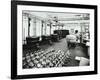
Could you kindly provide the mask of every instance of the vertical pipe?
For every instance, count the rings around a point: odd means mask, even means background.
[[[43,25],[44,21],[41,21],[42,24],[41,29],[41,37],[43,34]]]
[[[32,19],[28,18],[28,37],[30,37],[30,20]]]
[[[34,19],[34,36],[36,36],[36,16]]]
[[[50,36],[51,34],[51,22],[50,24]]]
[[[45,23],[45,36],[46,34],[46,26],[47,28],[46,24],[46,20]]]

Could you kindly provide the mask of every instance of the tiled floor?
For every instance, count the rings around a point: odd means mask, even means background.
[[[61,40],[57,42],[53,42],[53,44],[52,45],[48,44],[41,45],[40,48],[43,50],[47,51],[47,53],[49,49],[49,51],[53,49],[56,51],[60,50],[67,54],[68,49],[67,45],[66,38],[64,38],[62,39]],[[71,54],[70,56],[71,60],[70,58],[69,63],[67,58],[64,63],[64,64],[66,67],[69,66],[74,66],[72,67],[76,66],[79,66],[79,61],[76,61],[75,58],[76,56],[83,57],[87,57],[85,53],[75,53],[74,49],[72,49],[70,50]],[[28,52],[29,53],[33,52],[33,50],[29,50],[32,52]],[[26,51],[25,52],[27,53]],[[49,52],[49,54],[50,54],[50,53]]]
[[[53,44],[51,45],[47,44],[40,46],[42,49],[48,49],[46,50],[50,49],[61,50],[65,52],[68,50],[67,45],[66,39],[64,38],[62,39],[61,40],[57,42],[53,42]]]
[[[42,45],[41,48],[44,49],[48,50],[49,49],[61,50],[65,52],[65,54],[68,50],[66,39],[67,38],[65,38],[61,39],[59,42],[55,42],[51,45]],[[79,64],[79,62],[75,60],[76,55],[77,56],[82,57],[87,57],[86,54],[82,53],[75,53],[74,50],[70,50],[71,52],[71,59],[73,59],[69,62],[68,66],[78,66]]]

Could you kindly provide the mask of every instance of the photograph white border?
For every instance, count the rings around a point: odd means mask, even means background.
[[[21,75],[36,74],[40,74],[55,73],[70,72],[74,72],[89,71],[94,71],[94,53],[95,55],[94,50],[94,9],[88,9],[72,8],[68,8],[58,7],[54,7],[38,6],[33,6],[21,5],[17,5],[17,34],[18,32],[17,39],[17,75]],[[81,13],[89,13],[90,15],[90,66],[79,66],[75,67],[77,66],[69,67],[60,67],[54,68],[56,67],[52,68],[39,68],[27,69],[23,69],[22,66],[22,10],[26,10],[39,11],[44,11],[59,12],[66,12]]]

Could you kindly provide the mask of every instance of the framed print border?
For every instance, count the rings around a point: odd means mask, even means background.
[[[25,1],[11,1],[11,78],[13,79],[17,79],[32,78],[37,78],[48,77],[52,77],[67,76],[80,75],[84,75],[97,74],[97,6],[95,5],[88,5],[76,4],[72,4],[56,3],[41,2]],[[94,37],[94,47],[95,45],[94,50],[94,54],[95,52],[94,59],[94,71],[89,71],[73,72],[69,72],[65,73],[67,72],[61,73],[56,73],[40,74],[33,74],[29,75],[31,74],[23,75],[17,75],[17,31],[18,33],[17,28],[17,6],[20,5],[29,5],[33,6],[32,5],[38,6],[42,6],[57,7],[62,7],[66,8],[66,7],[70,8],[74,8],[89,9],[93,9],[94,11],[94,18],[95,16],[94,21],[94,33],[95,31],[94,35],[95,39]]]

